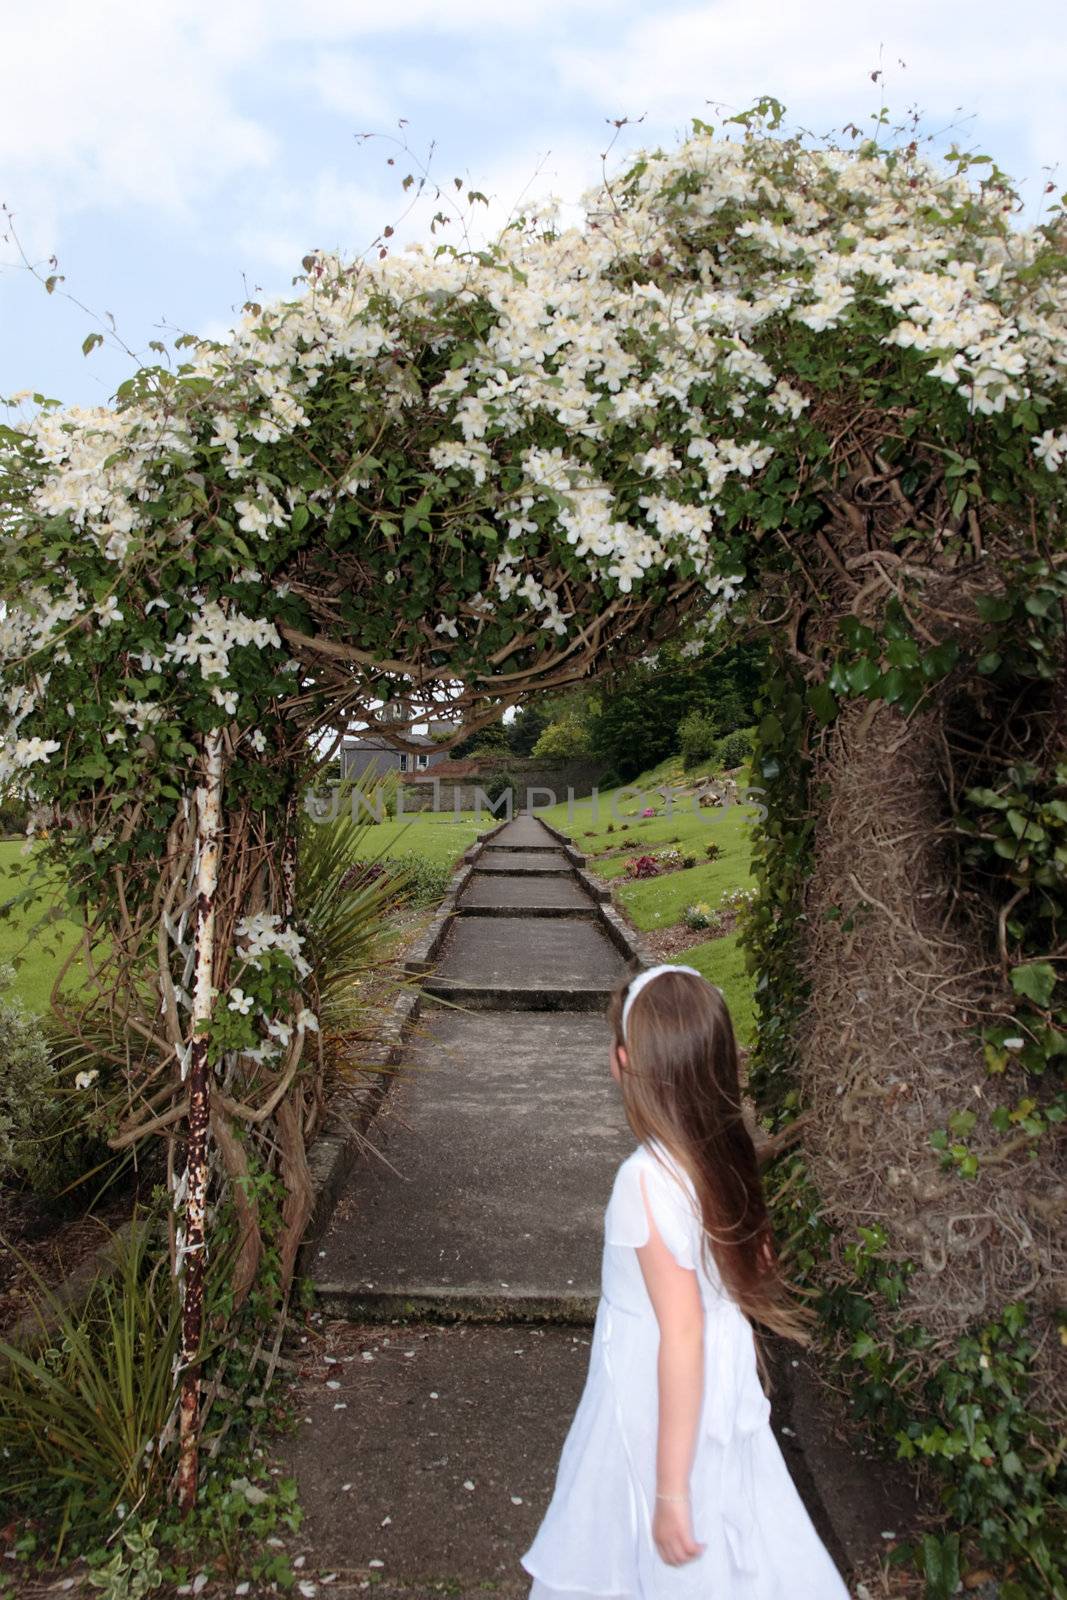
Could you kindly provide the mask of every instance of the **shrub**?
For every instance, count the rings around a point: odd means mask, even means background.
[[[551,723],[543,730],[533,748],[532,755],[537,759],[566,760],[587,756],[590,752],[588,727],[576,716],[571,714]]]
[[[29,814],[29,808],[27,803],[13,796],[0,800],[0,835],[24,834]]]
[[[683,920],[687,927],[694,931],[712,928],[718,926],[721,920],[718,913],[705,902],[697,902],[685,908],[683,915]]]
[[[745,764],[752,756],[754,745],[753,736],[750,730],[738,730],[726,735],[719,744],[718,759],[721,766],[726,769],[739,767]]]
[[[0,966],[0,1172],[25,1174],[33,1168],[34,1148],[28,1141],[31,1130],[38,1132],[51,1110],[56,1089],[56,1073],[52,1064],[46,1036],[37,1017],[26,1012],[16,999],[4,997],[3,991],[10,987],[15,973],[10,965]]]
[[[495,807],[503,796],[515,787],[515,777],[509,769],[501,767],[495,769],[477,783],[488,799],[490,806]],[[511,807],[514,811],[514,799]]]
[[[720,898],[719,905],[720,913],[733,915],[734,921],[733,930],[743,937],[756,910],[758,898],[758,891],[751,888],[739,887],[724,893]]]
[[[678,737],[684,768],[688,769],[715,756],[718,746],[717,728],[714,719],[702,711],[693,710],[683,719],[678,728]]]
[[[660,864],[654,856],[644,855],[639,857],[631,858],[626,864],[627,875],[634,879],[644,879],[660,874]]]
[[[404,881],[400,897],[411,906],[425,906],[434,905],[442,899],[453,873],[451,864],[435,860],[415,852],[405,852],[389,858],[390,869],[394,864],[403,871]]]
[[[705,852],[706,856],[709,861],[715,860],[722,856],[723,852],[722,846],[718,842],[712,841],[707,844]]]
[[[362,887],[378,880],[386,874],[387,869],[381,861],[356,860],[344,872],[337,885],[339,891],[348,891]]]
[[[689,869],[696,866],[696,857],[690,854],[687,854],[682,856],[681,865],[683,869]]]
[[[115,1152],[105,1141],[103,1100],[86,1102],[80,1094],[75,1099],[65,1084],[50,1101],[35,1129],[24,1136],[21,1172],[32,1191],[52,1208],[82,1211],[86,1205],[85,1193],[70,1193],[91,1180],[90,1202],[94,1201],[130,1166],[129,1152]]]

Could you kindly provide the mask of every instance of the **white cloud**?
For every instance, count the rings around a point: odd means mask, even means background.
[[[723,104],[720,118],[751,105],[760,95],[771,94],[786,103],[790,122],[822,134],[852,117],[864,127],[880,104],[884,84],[894,117],[917,105],[931,129],[957,121],[962,146],[971,145],[973,122],[962,120],[977,112],[983,129],[1007,129],[1030,175],[1064,154],[1063,84],[1067,78],[1067,57],[1060,9],[1048,0],[1030,0],[1024,33],[1009,27],[1002,6],[983,0],[899,0],[888,10],[847,0],[809,0],[803,7],[778,0],[718,0],[698,7],[660,8],[589,44],[559,47],[552,55],[562,83],[614,115],[649,116],[653,122],[677,121],[679,132],[695,114],[715,124],[718,119],[709,102]],[[876,87],[869,74],[880,68],[884,75]]]
[[[287,120],[271,102],[272,91],[304,99],[315,114],[328,109],[368,126],[394,122],[398,111],[429,100],[461,106],[471,87],[451,62],[440,70],[413,59],[413,46],[435,36],[472,34],[472,45],[501,34],[507,40],[562,18],[569,24],[607,11],[610,0],[463,0],[399,0],[386,6],[366,0],[96,0],[55,0],[47,7],[7,8],[4,19],[5,101],[0,130],[0,169],[5,173],[5,198],[20,217],[20,231],[39,255],[57,248],[60,223],[80,212],[135,208],[192,224],[233,181],[258,172],[267,192],[276,181],[283,150],[278,131]],[[336,47],[367,40],[377,48],[390,35],[399,42],[386,72],[368,56]],[[256,113],[242,106],[242,96],[258,105]]]
[[[8,9],[4,21],[5,49],[4,116],[0,124],[0,155],[9,203],[22,212],[65,214],[87,207],[142,206],[191,217],[204,194],[243,170],[266,167],[277,150],[271,133],[232,104],[226,86],[227,74],[252,54],[253,46],[211,24],[209,6],[158,0],[146,6],[127,0],[97,0],[89,7],[76,0],[57,0],[47,8]]]

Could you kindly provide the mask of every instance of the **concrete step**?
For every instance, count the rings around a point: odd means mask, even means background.
[[[610,999],[614,985],[587,987],[575,985],[538,986],[524,985],[474,985],[429,976],[422,982],[422,993],[428,998],[472,1012],[483,1011],[518,1011],[526,1013],[572,1011],[603,1013]]]
[[[475,872],[504,872],[510,874],[540,875],[547,873],[570,874],[573,870],[574,864],[562,850],[527,850],[486,847],[474,860]]]
[[[343,1574],[332,1593],[355,1594],[360,1581],[383,1600],[527,1600],[531,1581],[518,1562],[540,1525],[553,1491],[563,1444],[588,1377],[592,1329],[578,1325],[492,1325],[460,1320],[422,1325],[368,1320],[357,1323],[329,1321],[300,1350],[291,1396],[296,1424],[273,1447],[278,1464],[297,1478],[307,1517],[298,1534],[285,1537],[291,1554],[304,1553],[315,1568]],[[773,1350],[772,1420],[785,1460],[822,1538],[842,1570],[874,1570],[886,1550],[885,1529],[901,1540],[913,1532],[917,1509],[901,1463],[874,1460],[838,1396],[808,1379],[806,1361],[778,1348]]]
[[[599,1293],[603,1214],[618,1164],[635,1146],[609,1066],[610,1031],[603,1016],[577,1011],[529,1012],[518,1027],[512,1014],[484,1011],[466,1015],[436,1006],[421,1015],[419,1028],[370,1132],[374,1148],[356,1161],[310,1268],[317,1294],[339,1315],[408,1315],[429,1312],[492,1317],[519,1314],[566,1321],[587,1312]]]
[[[549,875],[516,874],[499,872],[484,874],[476,870],[471,875],[457,902],[458,909],[467,914],[476,909],[498,910],[501,914],[516,908],[529,914],[586,911],[594,911],[596,904],[575,877],[557,873]]]
[[[473,1282],[450,1289],[435,1283],[380,1283],[371,1289],[325,1279],[315,1285],[316,1305],[327,1315],[353,1321],[377,1320],[415,1322],[461,1320],[468,1322],[501,1323],[529,1323],[590,1327],[596,1314],[596,1294],[551,1294],[512,1290],[507,1279],[503,1283]]]
[[[462,899],[457,904],[457,913],[463,917],[482,916],[523,917],[555,917],[564,912],[571,917],[595,919],[598,915],[597,904],[586,895],[570,904],[513,905]]]
[[[434,971],[423,985],[431,992],[442,993],[441,984],[470,993],[499,990],[509,992],[608,995],[622,977],[627,962],[597,922],[561,914],[551,918],[514,916],[455,917],[436,959]]]
[[[516,846],[521,848],[545,846],[559,848],[559,840],[539,819],[528,815],[520,815],[507,822],[504,826],[489,842],[492,847]]]

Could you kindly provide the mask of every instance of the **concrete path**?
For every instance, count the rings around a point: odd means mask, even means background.
[[[278,1450],[278,1465],[296,1475],[308,1521],[292,1548],[308,1558],[305,1570],[340,1574],[330,1593],[354,1593],[372,1586],[381,1600],[430,1598],[525,1600],[530,1584],[516,1560],[532,1539],[552,1491],[560,1450],[585,1380],[599,1282],[603,1216],[618,1163],[635,1147],[609,1067],[604,1003],[628,965],[576,870],[583,860],[536,820],[523,815],[495,834],[477,858],[424,989],[425,1001],[401,1070],[369,1132],[375,1146],[350,1175],[312,1263],[319,1311],[302,1345],[294,1391],[299,1425]],[[783,1450],[821,1531],[842,1567],[884,1549],[882,1533],[901,1522],[902,1506],[890,1473],[858,1459],[839,1435],[844,1424],[800,1367],[784,1354],[774,1410]]]
[[[350,1315],[387,1315],[406,1310],[591,1320],[599,1290],[602,1217],[617,1166],[634,1145],[608,1065],[609,1033],[603,1013],[608,995],[627,969],[627,961],[594,919],[597,910],[553,836],[536,820],[522,816],[506,826],[476,860],[424,993],[451,1005],[425,1005],[402,1070],[373,1126],[373,1139],[385,1160],[361,1164],[351,1176],[320,1246],[313,1273],[320,1302],[329,1310]],[[565,870],[543,874],[528,862],[557,857]],[[499,870],[497,857],[511,857],[513,871]]]

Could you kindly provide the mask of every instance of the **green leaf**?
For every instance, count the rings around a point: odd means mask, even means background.
[[[881,675],[877,665],[871,658],[863,657],[849,667],[847,672],[849,687],[854,694],[863,694],[870,690],[879,679]]]
[[[1012,986],[1016,993],[1027,997],[1044,1009],[1049,1006],[1056,983],[1056,973],[1050,962],[1024,964],[1013,968],[1010,975]]]
[[[926,1580],[927,1600],[951,1600],[960,1587],[959,1554],[960,1539],[958,1532],[940,1537],[930,1534],[924,1535],[922,1543],[924,1575]]]
[[[837,714],[838,706],[834,695],[826,683],[812,685],[807,692],[807,700],[819,721],[824,726],[833,721]]]
[[[102,334],[96,332],[88,335],[83,342],[81,347],[83,355],[88,355],[96,347],[103,344],[104,340]]]
[[[980,617],[986,621],[1005,621],[1012,615],[1013,603],[1007,596],[979,595],[975,601],[975,607]]]

